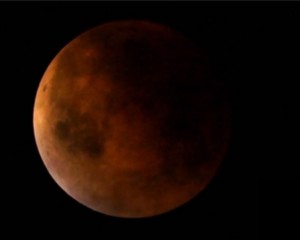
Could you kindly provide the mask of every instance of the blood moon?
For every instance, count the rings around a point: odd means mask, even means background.
[[[208,70],[207,60],[201,49],[188,39],[168,27],[145,21],[127,20],[103,24],[80,35],[65,46],[51,62],[44,74],[37,91],[34,108],[33,121],[35,138],[40,155],[49,173],[60,187],[75,200],[94,210],[108,215],[133,218],[153,216],[169,211],[187,202],[204,189],[214,176],[225,154],[229,135],[229,106],[220,94],[222,90],[219,83]]]

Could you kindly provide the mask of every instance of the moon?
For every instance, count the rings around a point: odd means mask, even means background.
[[[216,174],[227,150],[230,132],[230,116],[231,108],[222,83],[211,70],[207,56],[202,48],[186,37],[167,26],[146,21],[132,20],[122,20],[102,24],[83,33],[66,45],[54,58],[46,70],[41,80],[36,94],[33,112],[33,128],[38,151],[48,172],[61,189],[78,202],[91,209],[106,215],[127,218],[139,218],[153,216],[168,212],[185,204],[205,189]]]

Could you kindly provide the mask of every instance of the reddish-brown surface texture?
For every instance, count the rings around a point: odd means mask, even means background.
[[[118,21],[102,25],[84,33],[65,46],[52,61],[41,80],[36,96],[33,119],[36,142],[44,164],[53,178],[62,189],[79,202],[92,209],[105,214],[122,217],[145,217],[164,213],[185,203],[203,190],[214,176],[225,154],[229,137],[230,107],[221,95],[222,87],[209,73],[206,59],[201,49],[184,37],[167,27],[143,21]]]

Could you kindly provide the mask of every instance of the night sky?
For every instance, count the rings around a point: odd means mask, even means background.
[[[4,152],[2,159],[2,172],[5,191],[3,195],[5,223],[18,229],[28,224],[24,231],[24,236],[37,235],[37,229],[42,229],[59,237],[59,231],[67,232],[71,238],[82,232],[99,239],[106,233],[121,233],[125,237],[137,237],[141,239],[149,235],[159,238],[162,233],[171,237],[183,233],[186,239],[258,239],[258,228],[264,229],[265,216],[276,224],[271,228],[277,230],[279,213],[289,219],[289,214],[300,210],[296,208],[299,170],[297,168],[296,141],[291,138],[296,135],[293,125],[294,117],[297,113],[296,98],[299,94],[296,85],[299,80],[299,56],[296,48],[299,41],[300,5],[295,3],[203,3],[199,2],[181,3],[177,2],[153,3],[78,3],[43,4],[39,3],[0,3],[0,19],[2,67],[2,109]],[[182,33],[196,42],[206,50],[219,75],[231,84],[232,100],[234,110],[232,135],[227,156],[216,177],[204,191],[189,203],[171,212],[159,216],[146,219],[122,219],[110,217],[97,213],[79,204],[64,193],[49,175],[41,160],[34,140],[32,119],[34,99],[39,82],[48,65],[56,54],[71,40],[83,32],[102,23],[121,19],[144,19],[164,24]],[[137,229],[144,234],[139,236]]]

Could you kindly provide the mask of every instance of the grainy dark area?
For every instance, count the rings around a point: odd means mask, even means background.
[[[55,126],[54,131],[55,135],[61,143],[66,145],[67,149],[75,156],[78,154],[86,154],[92,157],[100,159],[104,151],[105,135],[104,133],[101,133],[102,130],[98,128],[97,124],[89,119],[87,116],[82,116],[72,110],[68,110],[68,116],[70,117],[63,121],[58,121]]]

